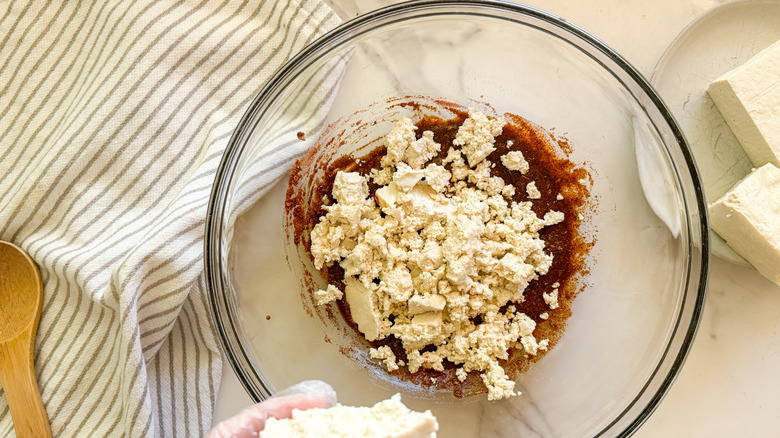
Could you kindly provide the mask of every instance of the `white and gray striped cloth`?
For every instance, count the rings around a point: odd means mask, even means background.
[[[40,266],[45,286],[43,312],[35,348],[37,376],[54,436],[202,436],[209,430],[222,367],[221,355],[209,320],[202,271],[203,227],[213,176],[230,134],[251,99],[276,69],[309,42],[340,21],[321,0],[79,0],[57,1],[0,0],[0,239],[20,244]],[[12,424],[5,398],[0,396],[0,436],[12,435]]]

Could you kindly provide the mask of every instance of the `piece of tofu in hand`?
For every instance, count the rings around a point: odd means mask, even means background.
[[[291,418],[285,419],[268,418],[264,430],[260,432],[259,438],[436,438],[439,427],[437,420],[429,410],[422,412],[412,411],[401,402],[400,394],[396,394],[389,399],[380,402],[371,407],[358,407],[338,405],[328,409],[293,410]]]
[[[728,192],[709,206],[711,228],[726,241],[731,248],[749,262],[763,275],[776,284],[780,285],[780,169],[771,164],[767,164],[754,170],[748,176],[739,182]]]

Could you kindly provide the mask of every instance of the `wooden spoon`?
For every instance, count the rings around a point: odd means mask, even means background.
[[[34,261],[21,249],[11,243],[0,241],[0,382],[5,392],[17,437],[51,437],[52,433],[36,380],[33,357],[34,343],[41,312],[43,291],[40,273]]]

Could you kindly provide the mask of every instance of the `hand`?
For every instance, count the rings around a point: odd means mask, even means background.
[[[316,381],[304,381],[275,395],[267,400],[249,407],[245,409],[238,414],[216,425],[212,431],[208,434],[206,438],[256,438],[263,429],[268,418],[290,418],[294,409],[304,410],[314,408],[329,408],[336,404],[336,393],[326,382]]]

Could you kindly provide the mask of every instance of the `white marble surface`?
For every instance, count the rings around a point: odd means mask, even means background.
[[[743,436],[758,437],[780,436],[780,288],[753,271],[713,258],[704,317],[689,357],[675,384],[658,409],[635,436],[642,437],[670,436],[705,437]],[[596,0],[581,1],[561,0],[528,0],[527,4],[560,16],[587,30],[614,48],[648,77],[665,49],[682,29],[700,14],[724,2],[717,0]],[[215,422],[225,419],[252,403],[226,362],[221,387],[217,401]],[[394,1],[390,0],[327,0],[345,20]]]

